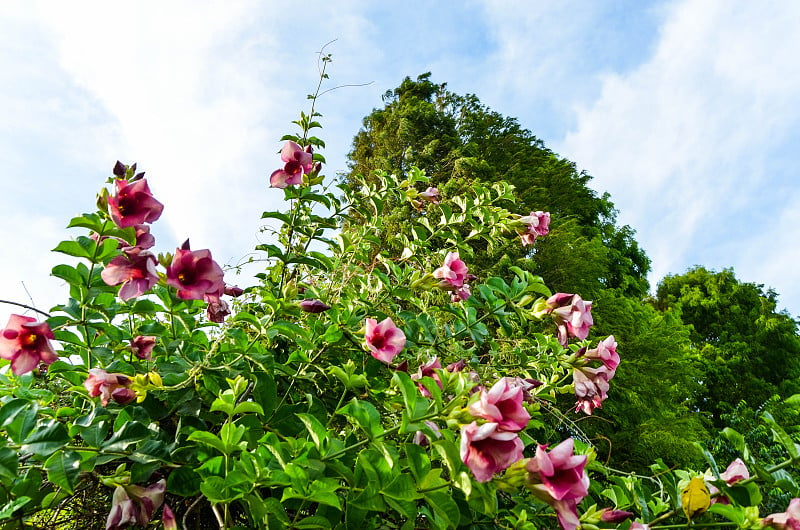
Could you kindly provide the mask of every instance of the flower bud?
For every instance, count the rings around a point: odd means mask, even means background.
[[[304,311],[310,313],[315,313],[313,314],[321,313],[330,309],[330,306],[316,299],[303,299],[299,304],[300,308]]]

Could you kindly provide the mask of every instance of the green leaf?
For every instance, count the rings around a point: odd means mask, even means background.
[[[189,441],[196,441],[214,448],[218,450],[223,454],[227,454],[226,447],[222,440],[212,433],[197,430],[191,433],[188,438]]]
[[[765,412],[761,415],[764,420],[770,427],[773,433],[773,438],[784,447],[791,458],[796,462],[800,461],[800,453],[797,446],[789,435],[785,431],[774,419],[770,413]]]
[[[85,248],[76,241],[62,241],[52,250],[55,252],[60,252],[74,257],[83,258],[91,258],[92,254]]]
[[[304,413],[300,413],[296,415],[303,423],[311,436],[315,446],[318,450],[322,451],[322,446],[328,435],[327,430],[323,424],[313,415]]]
[[[361,429],[365,431],[370,438],[374,438],[380,435],[384,432],[380,419],[380,415],[373,405],[369,402],[359,400],[354,397],[351,402],[341,408],[338,412],[351,418]]]
[[[78,271],[73,267],[63,264],[58,264],[52,270],[52,275],[64,280],[71,285],[83,285],[84,280]]]
[[[708,508],[708,512],[719,514],[740,526],[745,521],[745,514],[743,508],[719,503],[714,503]]]
[[[16,419],[17,415],[24,410],[31,408],[36,408],[35,404],[25,399],[17,398],[9,401],[0,408],[0,427],[4,427]]]
[[[56,452],[45,462],[44,466],[47,472],[48,480],[59,486],[72,495],[74,491],[74,486],[78,483],[81,459],[79,453],[69,450]]]
[[[19,463],[19,456],[17,452],[7,447],[2,447],[0,450],[0,481],[8,486],[17,476],[17,471]]]
[[[719,470],[716,462],[713,456],[703,445],[698,442],[694,442],[695,447],[702,453],[706,460],[709,464],[712,471],[715,477],[719,478]]]
[[[234,416],[237,414],[254,413],[262,415],[264,414],[263,408],[257,403],[248,401],[244,401],[236,405],[233,411]]]
[[[200,476],[190,468],[185,466],[173,470],[169,475],[167,481],[167,488],[169,492],[186,497],[195,496],[199,491],[202,480]]]
[[[38,455],[47,456],[66,445],[70,439],[66,428],[63,424],[53,421],[37,425],[37,426],[26,440],[22,447],[23,451],[28,451]]]
[[[388,497],[399,500],[412,500],[420,498],[421,496],[416,490],[414,481],[411,476],[407,474],[398,474],[391,482],[379,491]]]
[[[432,509],[435,514],[445,520],[448,527],[454,528],[458,526],[461,517],[459,508],[449,492],[441,491],[433,491],[425,494],[425,500]]]
[[[316,515],[305,517],[305,518],[292,525],[293,528],[304,529],[330,529],[332,526],[329,520],[322,516]]]
[[[102,444],[102,450],[109,452],[121,452],[126,450],[128,446],[149,437],[151,434],[148,428],[143,424],[137,421],[128,421],[108,440]]]

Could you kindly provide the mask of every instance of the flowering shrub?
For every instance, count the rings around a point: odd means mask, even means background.
[[[98,200],[99,210],[73,218],[69,226],[87,231],[59,244],[55,250],[78,259],[77,265],[57,265],[52,272],[69,286],[69,299],[44,321],[14,314],[0,336],[0,379],[0,521],[53,528],[84,516],[77,501],[87,491],[104,504],[105,528],[144,527],[159,519],[167,529],[212,520],[220,528],[578,528],[629,526],[636,529],[681,522],[680,487],[698,473],[654,464],[652,477],[633,476],[605,468],[573,422],[613,397],[612,377],[625,360],[613,337],[590,339],[592,305],[577,294],[551,293],[540,277],[512,266],[513,278],[476,278],[468,273],[475,246],[521,235],[524,245],[547,235],[550,217],[545,211],[523,216],[502,207],[513,199],[512,189],[501,181],[488,188],[476,185],[466,197],[443,197],[418,168],[398,176],[379,173],[355,186],[323,187],[321,141],[309,133],[320,126],[313,109],[298,120],[299,134],[285,136],[280,168],[265,178],[265,193],[283,193],[288,211],[266,211],[262,217],[280,223],[272,243],[258,245],[266,267],[246,289],[228,286],[210,250],[190,250],[188,242],[171,254],[155,254],[158,245],[146,224],[157,221],[164,208],[135,167],[117,163]],[[722,477],[709,453],[710,481],[730,503],[714,503],[705,516],[743,529],[760,527],[758,480],[780,477],[780,469],[800,463],[797,445],[769,416],[764,419],[788,454],[785,463],[759,468],[757,479],[732,468]],[[405,200],[436,215],[420,215],[396,237],[404,249],[400,257],[387,255],[378,238],[387,209]],[[784,514],[772,514],[764,523],[787,529],[797,521],[795,500]],[[731,441],[749,464],[756,464],[737,432],[729,431]],[[574,393],[578,404],[562,406],[558,397]]]

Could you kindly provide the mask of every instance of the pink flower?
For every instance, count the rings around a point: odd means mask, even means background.
[[[176,519],[170,507],[165,503],[162,513],[162,522],[165,530],[177,530],[177,524]]]
[[[451,297],[451,302],[454,303],[468,299],[472,295],[469,287],[466,283],[459,288],[452,292]]]
[[[419,193],[419,197],[426,201],[431,203],[438,204],[439,202],[439,193],[437,188],[433,187],[429,187],[423,192]]]
[[[637,522],[633,522],[629,528],[629,530],[650,530],[649,526],[645,524]]]
[[[16,375],[21,375],[31,371],[37,367],[39,363],[52,364],[58,357],[53,349],[49,339],[53,340],[54,336],[48,324],[44,322],[37,322],[35,318],[20,315],[12,314],[5,329],[0,332],[0,358],[11,361],[12,372]]]
[[[303,175],[312,171],[313,167],[313,155],[309,152],[304,151],[298,144],[292,141],[287,141],[281,151],[281,160],[285,163],[284,167],[273,172],[270,177],[270,183],[271,187],[284,188],[288,186],[301,184]]]
[[[420,430],[416,432],[413,438],[413,443],[422,446],[426,446],[430,444],[429,436]],[[441,437],[440,430],[437,424],[427,419],[424,423],[432,430],[437,439]]]
[[[620,523],[634,516],[632,512],[621,510],[612,510],[608,508],[604,508],[600,511],[601,515],[601,521],[605,522],[616,523]]]
[[[100,396],[102,405],[106,407],[111,399],[121,405],[124,405],[131,402],[136,396],[135,392],[129,388],[132,382],[130,378],[124,374],[112,373],[107,373],[104,369],[89,369],[89,375],[84,382],[84,386],[92,397]]]
[[[101,273],[102,280],[109,286],[122,284],[118,296],[124,301],[141,295],[152,288],[158,281],[158,274],[156,268],[157,261],[154,255],[137,247],[130,247],[125,249],[123,253],[113,258]]]
[[[435,370],[443,368],[442,367],[437,357],[434,357],[426,363],[420,366],[417,373],[410,376],[412,380],[420,381],[424,377],[429,377],[435,380],[440,389],[442,386],[441,379]],[[421,393],[424,397],[431,398],[431,393],[425,386],[420,383],[416,383]]]
[[[131,342],[131,351],[135,354],[137,358],[144,360],[150,360],[152,357],[152,351],[156,344],[156,336],[144,336],[138,335]]]
[[[228,303],[217,295],[206,295],[205,298],[207,305],[206,313],[209,320],[216,323],[222,323],[226,316],[230,315],[230,309]]]
[[[500,430],[498,423],[488,423],[478,426],[477,422],[473,422],[461,428],[461,443],[460,452],[462,461],[468,466],[478,482],[489,482],[495,474],[504,470],[522,458],[523,442],[516,433]]]
[[[616,350],[617,345],[613,335],[611,335],[599,343],[598,344],[597,348],[586,351],[585,356],[586,359],[596,359],[602,361],[608,370],[615,371],[619,364],[620,358]]]
[[[189,299],[200,300],[204,299],[206,295],[213,295],[220,296],[224,291],[223,271],[219,265],[212,259],[211,252],[206,249],[193,251],[189,249],[188,240],[182,248],[177,249],[171,264],[167,269],[167,284],[178,289],[177,296],[185,300]]]
[[[505,431],[518,432],[526,427],[530,419],[530,415],[522,405],[523,399],[523,388],[515,383],[511,378],[503,377],[487,392],[484,388],[481,392],[479,400],[469,405],[468,412],[474,416],[498,424],[498,428]]]
[[[330,309],[330,306],[316,299],[304,299],[299,303],[300,309],[304,311],[309,313],[316,314],[321,313]]]
[[[121,228],[125,228],[156,221],[160,216],[163,210],[163,204],[154,199],[145,178],[130,183],[121,179],[116,181],[117,194],[108,198],[109,212],[114,223]]]
[[[582,410],[586,415],[591,415],[594,409],[601,408],[602,401],[606,400],[609,387],[608,381],[615,375],[615,372],[608,370],[604,365],[597,368],[582,367],[573,371],[574,390],[577,399],[576,404],[576,412]]]
[[[800,498],[793,498],[790,502],[786,512],[772,514],[762,520],[762,522],[765,526],[781,530],[800,530]]]
[[[569,335],[583,341],[588,337],[589,329],[593,324],[593,320],[591,314],[592,301],[584,301],[578,294],[558,293],[549,298],[546,303],[548,307],[548,312],[551,312],[558,327],[558,334],[559,342],[566,347]]]
[[[112,507],[106,522],[106,530],[120,530],[128,526],[135,525],[147,527],[153,515],[163,502],[166,489],[166,481],[163,479],[145,488],[135,485],[117,486],[112,499]]]
[[[550,212],[537,211],[535,212],[531,212],[529,216],[524,216],[519,218],[519,221],[526,225],[527,225],[527,230],[520,234],[523,246],[532,245],[538,236],[546,236],[549,232]]]
[[[367,318],[365,326],[365,342],[373,357],[385,363],[390,364],[392,360],[405,346],[406,338],[402,330],[395,325],[391,318],[388,317],[378,324],[376,319]]]
[[[449,252],[446,256],[442,267],[436,269],[433,274],[434,278],[441,280],[439,283],[439,287],[445,290],[452,291],[458,291],[463,287],[468,271],[466,264],[459,258],[459,252]]]
[[[154,236],[150,232],[150,226],[143,224],[135,224],[136,236],[136,242],[135,246],[141,249],[147,249],[152,248],[155,244],[155,240]]]
[[[547,445],[538,445],[535,456],[527,461],[526,468],[529,472],[529,487],[535,496],[551,505],[556,510],[559,522],[564,530],[574,530],[578,525],[577,505],[588,493],[589,479],[584,469],[587,462],[587,455],[574,455],[574,443],[572,438],[568,438],[546,453]]]
[[[743,461],[739,458],[737,458],[731,462],[724,472],[720,476],[729,486],[741,480],[745,480],[750,478],[750,473]]]
[[[224,294],[230,296],[234,298],[241,296],[245,291],[237,286],[230,286],[226,284],[224,288]]]

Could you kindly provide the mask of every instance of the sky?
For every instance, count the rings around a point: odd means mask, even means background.
[[[308,0],[292,11],[275,1],[159,1],[74,3],[4,0],[0,5],[0,165],[0,298],[48,309],[67,300],[68,288],[49,271],[65,257],[49,252],[60,241],[83,233],[64,229],[71,217],[93,210],[96,195],[118,159],[146,171],[151,190],[166,209],[153,228],[157,251],[171,251],[188,237],[195,249],[208,248],[222,265],[235,265],[248,257],[255,245],[270,238],[259,230],[261,211],[282,208],[282,191],[268,188],[268,175],[279,166],[280,137],[297,131],[291,122],[310,105],[306,96],[316,88],[318,51],[327,43],[332,57],[327,88],[348,84],[319,98],[328,176],[346,170],[346,155],[365,115],[382,106],[381,95],[408,77],[431,71],[433,82],[445,82],[455,93],[474,93],[493,110],[515,117],[549,147],[594,177],[590,185],[600,194],[608,192],[619,211],[618,222],[629,225],[652,260],[651,286],[667,274],[680,274],[695,264],[718,270],[732,266],[740,280],[766,285],[779,293],[779,308],[800,317],[800,179],[800,64],[795,55],[800,46],[800,2],[784,1],[497,0],[448,2],[344,0],[335,2]],[[19,308],[0,303],[1,322]],[[251,281],[245,275],[234,281],[245,287]]]

